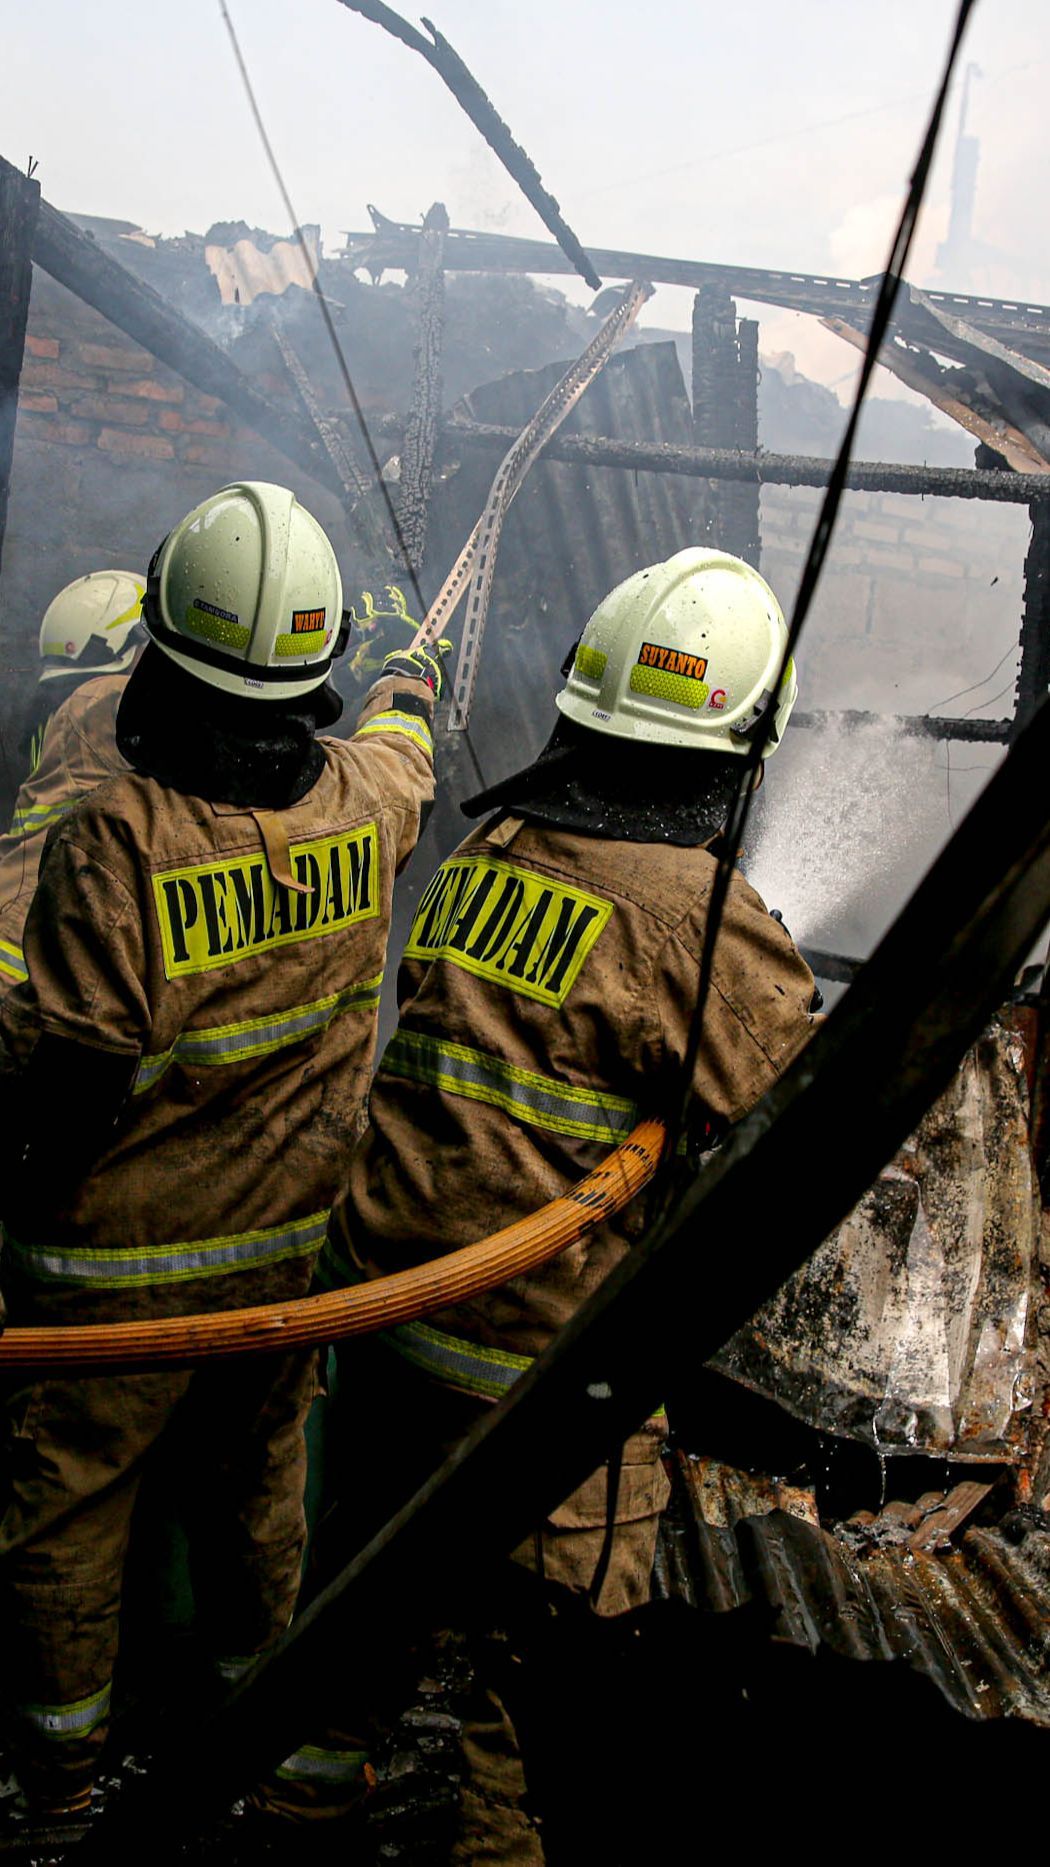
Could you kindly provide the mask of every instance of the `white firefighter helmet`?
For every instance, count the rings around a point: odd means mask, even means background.
[[[43,615],[39,637],[39,652],[43,665],[38,681],[88,674],[115,674],[130,667],[138,644],[133,638],[140,624],[145,581],[140,575],[120,570],[103,570],[82,575],[58,592]]]
[[[638,572],[616,587],[595,610],[582,635],[567,682],[555,701],[561,712],[577,724],[612,736],[661,745],[744,755],[750,738],[771,706],[776,716],[765,745],[766,757],[776,749],[798,693],[793,661],[781,672],[788,630],[776,597],[759,573],[737,557],[713,549],[693,547]]]
[[[163,540],[150,564],[143,618],[151,640],[177,664],[205,683],[242,697],[276,701],[301,697],[324,684],[333,658],[345,648],[349,625],[342,612],[342,585],[335,552],[321,525],[287,488],[264,482],[240,482],[227,486],[198,505]]]

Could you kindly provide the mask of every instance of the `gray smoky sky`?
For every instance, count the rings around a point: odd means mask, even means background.
[[[743,264],[863,274],[879,269],[956,11],[951,0],[753,0],[737,7],[697,0],[434,0],[434,21],[459,50],[534,160],[583,242]],[[184,0],[176,7],[131,0],[42,0],[7,13],[0,90],[1,152],[20,165],[34,155],[46,197],[64,209],[128,218],[154,233],[202,232],[216,219],[241,219],[282,233],[287,221],[263,157],[215,0]],[[442,198],[455,225],[542,236],[538,219],[429,66],[381,30],[332,0],[229,0],[264,116],[300,217],[319,222],[329,251],[345,229],[366,227],[369,200],[395,219],[414,219]],[[1048,74],[1046,0],[981,0],[963,52],[976,67],[967,128],[981,140],[975,233],[985,251],[967,279],[939,279],[935,250],[945,231],[959,92],[954,98],[911,273],[917,281],[1050,300],[1049,156],[1041,131]],[[764,310],[763,349],[794,349],[803,367],[829,381],[851,369],[840,345],[802,318]],[[664,326],[687,323],[688,296],[662,288],[647,315]]]

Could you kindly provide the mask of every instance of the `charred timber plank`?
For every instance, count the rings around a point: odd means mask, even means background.
[[[923,396],[977,439],[1000,454],[1012,470],[1020,472],[1050,474],[1050,465],[1030,438],[1003,419],[996,422],[952,390],[950,378],[929,352],[902,349],[891,341],[883,345],[879,355],[879,366],[886,369],[913,391]],[[824,327],[863,353],[866,346],[865,336],[841,318],[825,317],[819,320]]]
[[[827,458],[680,447],[672,444],[629,441],[603,436],[560,434],[547,444],[541,458],[594,466],[611,466],[633,471],[665,472],[681,476],[720,479],[756,484],[824,487],[834,463]],[[1044,475],[879,463],[855,462],[849,470],[847,485],[850,490],[988,500],[1024,504],[1048,494]],[[441,423],[440,434],[443,448],[472,447],[504,451],[518,434],[511,426],[451,420]],[[373,431],[387,436],[400,433],[400,417],[388,415],[374,418]]]
[[[441,408],[443,380],[442,361],[445,302],[444,273],[442,259],[448,224],[447,211],[442,203],[434,203],[425,218],[419,251],[420,263],[414,286],[417,301],[418,321],[412,400],[401,455],[401,521],[406,550],[418,571],[425,557],[430,492]]]
[[[1030,508],[1031,532],[1024,573],[1024,605],[1020,637],[1020,654],[1015,701],[1015,729],[1019,731],[1034,715],[1050,687],[1050,497],[1032,500]]]
[[[0,173],[0,557],[1,561],[7,512],[19,390],[32,279],[33,244],[40,203],[40,185],[5,163]]]
[[[1050,705],[1045,705],[1020,737],[856,981],[791,1069],[741,1124],[659,1223],[623,1259],[555,1341],[451,1457],[310,1606],[265,1662],[191,1730],[173,1723],[154,1769],[90,1835],[80,1850],[81,1867],[141,1854],[155,1864],[170,1859],[181,1837],[308,1737],[313,1725],[335,1712],[350,1677],[357,1700],[389,1670],[391,1652],[417,1627],[456,1614],[509,1552],[661,1402],[672,1371],[704,1362],[766,1301],[847,1214],[936,1097],[1010,989],[1016,970],[1050,915],[1050,829],[1044,780],[1050,753]],[[703,1239],[739,1239],[713,1277]],[[806,1191],[784,1225],[784,1188],[798,1185],[801,1171]]]
[[[343,485],[309,424],[294,410],[281,408],[259,392],[220,347],[48,203],[41,200],[33,250],[34,262],[201,392],[219,398],[241,420],[303,470],[342,499]],[[11,167],[0,158],[0,179]]]
[[[995,719],[930,715],[904,716],[859,710],[842,709],[819,711],[793,711],[789,726],[819,729],[838,724],[849,729],[877,724],[894,727],[905,736],[927,737],[939,740],[956,740],[974,743],[1007,743],[1014,729],[1011,719]]]
[[[544,185],[539,173],[459,54],[426,17],[422,23],[430,35],[428,39],[381,0],[340,0],[340,4],[380,25],[411,48],[417,51],[436,71],[536,211],[544,225],[553,233],[568,269],[579,273],[595,292],[602,282],[580,242],[561,214],[559,203]]]

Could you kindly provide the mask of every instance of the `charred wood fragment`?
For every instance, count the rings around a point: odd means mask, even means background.
[[[33,243],[40,203],[40,185],[5,163],[0,166],[0,559],[2,552],[7,510],[19,387],[31,288]]]
[[[558,201],[546,189],[534,164],[518,143],[458,53],[427,18],[422,21],[431,36],[429,40],[381,0],[340,0],[341,4],[380,25],[426,59],[437,72],[529,200],[571,264],[595,292],[603,283],[575,234],[562,217]]]
[[[449,217],[442,203],[434,203],[424,220],[419,252],[419,265],[414,284],[418,310],[418,325],[412,400],[403,442],[400,479],[402,531],[410,559],[418,571],[425,556],[429,501],[442,399],[442,357],[445,299],[443,255]]]

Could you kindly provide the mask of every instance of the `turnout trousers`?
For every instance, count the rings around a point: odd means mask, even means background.
[[[360,1340],[340,1348],[328,1480],[333,1502],[327,1537],[319,1535],[319,1582],[353,1554],[465,1436],[489,1402],[440,1384],[412,1367],[382,1341]],[[529,1788],[529,1746],[516,1703],[515,1683],[530,1691],[539,1663],[528,1628],[516,1612],[517,1589],[511,1589],[505,1626],[471,1628],[468,1646],[474,1675],[462,1721],[463,1777],[450,1861],[535,1867],[546,1858]],[[257,1795],[262,1804],[293,1819],[316,1819],[348,1813],[364,1795],[370,1744],[368,1709],[355,1689],[352,1652],[332,1657],[345,1688],[341,1708]],[[648,1602],[659,1523],[670,1490],[660,1456],[667,1422],[653,1421],[626,1441],[617,1487],[608,1565],[593,1608],[601,1616],[617,1615]],[[606,1540],[609,1491],[607,1467],[602,1466],[514,1552],[513,1562],[585,1596],[590,1591]],[[486,1592],[486,1615],[503,1622],[499,1583]],[[326,1703],[338,1707],[340,1694],[328,1690]]]
[[[189,1475],[184,1507],[198,1630],[221,1678],[235,1679],[280,1635],[290,1619],[299,1585],[304,1540],[305,1418],[317,1389],[315,1353],[253,1358],[211,1368],[37,1381],[5,1392],[0,1423],[0,1619],[3,1630],[3,1709],[7,1735],[23,1788],[31,1799],[53,1807],[76,1799],[92,1781],[107,1734],[124,1569],[134,1504],[145,1469],[164,1440],[177,1444],[180,1471]]]

